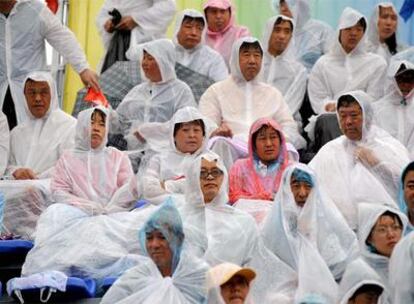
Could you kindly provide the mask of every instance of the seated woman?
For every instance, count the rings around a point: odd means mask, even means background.
[[[262,233],[265,243],[269,249],[283,261],[298,272],[300,235],[315,244],[318,252],[329,268],[336,280],[340,279],[347,264],[358,254],[358,246],[356,237],[335,205],[325,197],[318,184],[315,174],[304,164],[295,164],[287,167],[283,174],[280,189],[276,196],[272,209],[265,221]]]
[[[383,297],[389,298],[389,294],[386,294],[388,287],[388,276],[389,272],[388,268],[389,260],[394,248],[402,237],[407,225],[407,219],[405,215],[392,207],[383,205],[368,203],[361,203],[358,209],[359,213],[358,218],[359,227],[358,228],[358,238],[362,257],[379,275],[386,289]]]
[[[151,135],[151,142],[157,138],[156,134],[160,133],[161,138],[157,140],[156,145],[162,146],[161,141],[167,142],[166,147],[161,147],[154,148],[158,153],[150,158],[148,165],[143,164],[139,174],[142,185],[142,194],[143,198],[154,204],[161,204],[171,193],[183,193],[185,178],[184,173],[187,166],[199,155],[206,149],[209,132],[209,125],[207,121],[199,112],[196,108],[186,107],[177,111],[169,122],[159,126],[154,125],[139,129],[142,135]],[[151,144],[148,139],[147,142],[151,148]],[[166,131],[162,130],[163,126]]]
[[[185,238],[182,221],[179,213],[172,201],[166,201],[158,210],[153,213],[139,232],[140,243],[146,257],[141,257],[139,265],[125,272],[106,293],[101,303],[152,303],[156,304],[175,303],[204,303],[207,296],[205,289],[205,280],[208,264],[185,251]]]

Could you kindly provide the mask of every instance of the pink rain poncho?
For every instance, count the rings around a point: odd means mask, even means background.
[[[223,9],[230,9],[231,16],[228,25],[220,32],[214,32],[209,29],[207,30],[207,34],[206,41],[207,45],[211,47],[220,53],[224,58],[227,65],[229,65],[230,57],[233,43],[239,38],[251,35],[247,27],[235,25],[235,9],[230,0],[207,0],[203,7],[204,13],[208,7],[213,7]]]
[[[91,115],[96,108],[92,108],[79,113],[75,141],[75,149],[66,151],[59,160],[56,166],[54,175],[52,179],[51,187],[52,193],[57,203],[63,203],[75,206],[90,214],[98,214],[107,213],[124,209],[123,203],[129,203],[133,198],[129,189],[129,181],[133,176],[131,164],[126,154],[112,147],[106,147],[107,140],[108,128],[106,130],[106,135],[100,146],[95,149],[91,149]],[[106,108],[100,107],[98,109],[106,114],[106,126],[108,126],[109,115]],[[119,194],[125,192],[126,197]]]
[[[241,159],[237,160],[231,169],[229,179],[229,199],[231,203],[235,203],[239,198],[250,199],[273,200],[274,195],[278,190],[282,174],[289,162],[285,139],[280,126],[272,119],[267,118],[261,118],[254,123],[250,129],[248,145],[249,153],[249,157],[245,159]],[[266,125],[273,128],[279,133],[280,143],[279,153],[277,159],[273,164],[266,166],[260,161],[254,149],[253,136],[261,127]]]

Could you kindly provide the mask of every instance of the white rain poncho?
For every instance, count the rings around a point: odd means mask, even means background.
[[[206,299],[206,284],[205,280],[208,267],[206,262],[186,252],[183,244],[185,236],[180,215],[172,201],[167,201],[156,211],[152,214],[139,233],[139,239],[145,255],[149,255],[146,249],[146,234],[158,229],[168,242],[172,255],[172,276],[163,277],[156,265],[149,257],[142,257],[139,261],[139,265],[129,270],[117,280],[114,284],[107,292],[102,300],[102,304],[122,303],[171,304],[204,303]]]
[[[131,16],[138,25],[131,31],[131,46],[164,37],[168,27],[174,16],[176,8],[175,0],[105,0],[103,5],[96,18],[96,24],[104,45],[105,49],[107,49],[113,34],[106,32],[104,28],[104,23],[112,18],[107,12],[112,11],[115,7],[123,17]]]
[[[204,75],[215,81],[220,81],[224,79],[228,76],[228,70],[225,62],[222,56],[216,51],[205,44],[205,37],[207,29],[207,23],[203,14],[196,10],[192,9],[186,9],[177,16],[176,21],[173,42],[174,43],[177,57],[177,62],[189,68],[194,71]],[[186,49],[180,45],[177,39],[177,35],[180,30],[183,21],[186,16],[193,18],[201,18],[204,22],[204,28],[202,32],[201,42],[198,45],[191,49]]]
[[[388,70],[388,87],[386,95],[374,104],[375,120],[376,124],[391,134],[395,138],[399,140],[408,150],[411,154],[411,157],[414,157],[414,89],[404,98],[395,78],[396,74],[403,64],[407,69],[414,71],[414,63],[406,60],[392,60]]]
[[[0,110],[0,177],[4,174],[6,170],[9,157],[10,143],[10,136],[8,124],[6,116]]]
[[[179,109],[186,106],[196,106],[193,94],[187,84],[177,79],[174,68],[176,60],[174,45],[168,39],[160,39],[144,44],[142,47],[140,60],[143,57],[143,50],[155,58],[161,73],[162,81],[154,83],[145,77],[145,74],[141,66],[141,76],[145,81],[132,89],[124,98],[116,110],[120,125],[120,130],[127,141],[129,150],[142,148],[143,143],[136,138],[134,134],[142,123],[157,122],[165,122],[171,119],[175,112]]]
[[[186,206],[180,210],[183,217],[185,226],[191,224],[196,239],[190,242],[195,249],[204,246],[204,259],[212,266],[225,262],[230,262],[243,267],[251,267],[258,274],[251,292],[255,302],[262,303],[267,293],[281,290],[292,293],[295,286],[296,277],[294,271],[288,266],[266,249],[259,235],[255,221],[249,214],[227,205],[228,200],[227,189],[227,172],[218,155],[212,152],[206,152],[198,157],[191,165],[187,171],[185,202]],[[200,176],[201,162],[203,158],[209,161],[216,161],[218,167],[224,172],[223,182],[217,195],[210,203],[204,203],[204,198],[200,186]],[[207,238],[203,244],[203,237]]]
[[[397,16],[399,23],[402,19],[399,16],[399,14],[395,7],[393,3],[389,2],[382,2],[376,5],[373,13],[370,19],[368,29],[368,46],[367,50],[372,53],[380,55],[382,57],[388,62],[390,61],[392,54],[386,44],[380,42],[378,28],[378,21],[380,12],[380,8],[391,8]],[[406,48],[397,41],[397,46],[396,51],[399,52]],[[398,27],[394,35],[397,40],[397,35]]]
[[[293,15],[293,18],[297,26],[295,33],[296,56],[309,71],[311,70],[313,66],[320,56],[328,52],[332,43],[334,33],[331,27],[327,24],[319,20],[311,19],[310,10],[310,0],[286,0],[287,4]],[[279,11],[279,0],[272,0],[275,8]]]
[[[361,91],[345,93],[354,97],[362,108],[363,116],[363,122],[362,139],[358,141],[349,140],[345,135],[329,142],[322,147],[309,164],[316,173],[322,187],[344,216],[351,228],[355,231],[357,224],[357,206],[359,202],[370,202],[375,203],[382,202],[396,206],[400,173],[408,162],[408,152],[404,146],[383,130],[373,124],[373,113],[370,98],[367,94]],[[376,166],[372,167],[357,160],[354,154],[360,148],[367,148],[371,150],[379,162]]]
[[[413,273],[414,265],[414,233],[410,233],[397,244],[390,259],[389,268],[389,281],[392,298],[393,303],[412,303],[414,298],[414,271]]]
[[[21,123],[30,117],[25,104],[25,98],[23,92],[24,84],[24,80],[28,73],[41,70],[46,70],[46,60],[45,39],[61,54],[62,54],[78,73],[84,71],[88,66],[85,56],[73,33],[61,24],[60,20],[55,16],[45,4],[40,1],[34,0],[18,0],[7,19],[4,14],[0,14],[0,33],[0,71],[0,107],[2,107],[7,88],[9,85],[15,106],[18,123]]]
[[[337,98],[345,92],[356,90],[362,90],[376,100],[382,97],[384,93],[384,84],[387,64],[381,56],[366,52],[366,32],[358,44],[348,55],[344,50],[339,40],[341,30],[354,26],[361,19],[367,20],[360,12],[348,7],[344,9],[340,19],[336,34],[336,38],[329,52],[320,58],[314,66],[309,76],[308,92],[312,108],[318,114],[325,113],[325,104],[335,102]]]
[[[268,20],[264,32],[262,44],[264,49],[263,64],[263,74],[265,82],[275,87],[282,93],[287,104],[296,121],[301,121],[299,110],[302,104],[306,92],[307,78],[307,69],[295,58],[295,40],[294,36],[295,32],[295,24],[293,19],[280,15],[272,17]],[[271,37],[275,22],[280,18],[285,21],[289,21],[292,25],[293,30],[291,40],[283,53],[275,57],[269,53],[268,49],[269,45],[269,41]]]
[[[143,125],[139,132],[145,137],[151,134],[151,141],[158,139],[156,143],[159,146],[162,141],[169,143],[165,147],[154,147],[153,150],[159,152],[150,158],[147,166],[141,165],[144,167],[141,178],[138,178],[138,184],[142,185],[142,197],[154,204],[161,204],[171,193],[184,193],[184,187],[185,179],[184,174],[189,164],[199,155],[207,149],[207,142],[212,129],[207,119],[202,116],[196,108],[190,107],[185,107],[177,111],[169,122],[157,126],[153,124],[149,126]],[[197,120],[202,120],[204,125],[204,133],[202,145],[198,150],[191,154],[179,151],[176,147],[174,137],[174,129],[176,124],[194,121]],[[152,149],[151,142],[147,142]],[[158,134],[164,138],[159,138]],[[163,183],[164,187],[160,184]]]
[[[406,216],[398,210],[392,207],[380,204],[360,203],[358,210],[358,241],[359,241],[362,258],[375,270],[380,277],[383,284],[386,288],[388,288],[389,258],[377,252],[375,248],[367,242],[371,232],[379,218],[387,211],[391,212],[399,217],[403,225],[403,228],[401,232],[401,238],[404,234],[408,220]],[[386,290],[384,293],[384,298],[389,297]]]
[[[367,284],[378,286],[385,290],[385,287],[381,280],[379,276],[363,259],[359,258],[349,263],[340,283],[339,287],[338,300],[337,299],[338,304],[348,304],[350,299],[358,289]],[[385,303],[381,300],[385,297],[381,296],[379,304]]]
[[[300,164],[295,164],[288,167],[283,174],[281,186],[277,194],[271,211],[266,219],[262,230],[262,234],[266,245],[272,252],[297,271],[299,271],[300,257],[299,251],[302,236],[318,249],[317,250],[325,262],[336,279],[340,278],[345,270],[346,265],[358,254],[358,247],[356,236],[348,226],[345,220],[333,203],[324,194],[318,183],[315,174],[306,165]],[[292,174],[296,174],[294,170],[301,170],[308,178],[312,189],[303,208],[299,207],[295,201],[290,185]]]
[[[32,72],[24,79],[23,86],[29,78],[36,81],[44,81],[49,84],[51,99],[49,108],[44,117],[40,118],[35,118],[30,112],[26,101],[25,104],[25,110],[28,114],[28,119],[14,128],[11,132],[10,137],[10,157],[7,171],[10,176],[15,170],[21,168],[28,168],[34,171],[40,179],[50,177],[53,172],[53,168],[64,150],[74,147],[74,142],[76,123],[76,119],[59,109],[57,92],[55,83],[50,73],[42,72]],[[24,101],[26,100],[23,94]]]

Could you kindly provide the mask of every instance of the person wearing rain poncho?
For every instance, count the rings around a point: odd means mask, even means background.
[[[206,40],[207,45],[214,49],[222,55],[227,65],[229,65],[233,45],[235,41],[242,37],[249,36],[250,34],[248,28],[242,26],[238,26],[235,24],[236,16],[236,11],[234,6],[230,0],[206,0],[203,6],[205,16],[208,26]]]
[[[192,304],[204,303],[207,297],[205,284],[208,266],[205,262],[189,253],[186,249],[184,230],[180,215],[172,201],[166,201],[160,208],[151,215],[139,232],[139,240],[145,257],[140,258],[139,264],[122,275],[107,292],[100,303],[105,304],[120,303],[177,304],[194,303]]]
[[[312,108],[318,115],[327,112],[335,112],[335,103],[338,97],[346,91],[359,90],[363,90],[373,98],[378,99],[382,97],[384,93],[384,88],[385,72],[387,66],[385,60],[381,56],[366,52],[365,34],[367,26],[366,18],[359,12],[348,7],[344,9],[340,18],[335,41],[329,52],[318,60],[314,66],[309,76],[308,92]]]
[[[288,17],[280,15],[268,19],[262,41],[264,50],[263,63],[264,78],[265,82],[280,90],[296,121],[301,125],[301,117],[299,111],[305,97],[307,81],[307,69],[295,58],[295,40],[294,42],[295,25],[294,20]]]
[[[177,58],[177,62],[189,68],[194,71],[204,75],[210,78],[216,82],[225,79],[228,75],[227,67],[222,56],[216,51],[205,44],[205,40],[207,28],[207,23],[204,17],[199,11],[192,9],[186,9],[180,13],[176,20],[175,33],[173,40],[175,47]]]
[[[300,271],[299,262],[299,247],[302,241],[299,236],[302,236],[314,246],[336,279],[340,279],[347,265],[358,253],[358,245],[355,235],[349,227],[337,208],[324,194],[318,183],[314,173],[304,164],[295,164],[288,167],[283,174],[280,189],[276,196],[272,209],[265,221],[262,231],[265,244],[271,251],[296,271]]]
[[[403,235],[407,225],[407,219],[405,215],[392,207],[377,204],[365,203],[360,203],[358,210],[359,211],[358,218],[358,240],[359,240],[362,259],[376,271],[380,277],[382,282],[386,288],[384,294],[384,298],[389,298],[388,290],[389,264],[389,260],[396,244],[399,242]]]
[[[274,7],[280,12],[278,13],[293,19],[296,24],[294,37],[296,49],[296,56],[306,68],[309,72],[321,55],[327,53],[330,48],[334,35],[331,27],[327,24],[321,21],[315,19],[311,19],[310,12],[310,0],[272,0]]]
[[[384,303],[382,293],[383,295],[385,287],[378,274],[362,259],[358,258],[350,263],[347,267],[339,286],[338,298],[337,303],[340,304],[376,303]]]
[[[8,126],[7,118],[1,110],[0,112],[0,177],[4,174],[6,170],[9,157],[10,141],[9,127]]]
[[[377,125],[381,127],[401,142],[408,150],[411,154],[411,157],[414,157],[414,63],[406,60],[392,60],[388,69],[388,74],[389,84],[386,95],[374,104],[375,118]]]
[[[368,51],[380,55],[388,62],[392,56],[405,49],[405,46],[401,45],[397,40],[398,13],[392,2],[382,2],[377,4],[371,17],[368,29]]]
[[[250,125],[259,118],[265,117],[272,118],[280,124],[288,142],[292,143],[297,149],[303,148],[306,144],[305,140],[299,134],[297,125],[294,120],[288,106],[284,100],[282,94],[275,88],[260,81],[258,76],[261,70],[263,50],[257,38],[245,37],[236,41],[233,46],[231,62],[231,74],[228,78],[209,87],[201,98],[199,106],[200,112],[219,126],[212,134],[213,138],[210,144],[212,149],[222,157],[228,170],[237,158],[247,157],[247,142]]]
[[[353,91],[340,96],[336,108],[340,126],[344,135],[329,142],[322,147],[308,165],[315,170],[321,185],[343,215],[352,229],[357,230],[357,206],[359,202],[370,202],[374,203],[383,202],[396,206],[400,173],[409,160],[407,149],[400,143],[382,129],[373,124],[373,113],[371,105],[371,98],[365,93],[361,91]]]
[[[405,168],[402,172],[401,176],[400,183],[398,198],[398,204],[400,209],[407,217],[409,221],[407,229],[407,233],[414,231],[414,162],[410,162]]]
[[[147,142],[151,147],[151,142],[155,140],[158,147],[153,147],[158,153],[150,158],[147,165],[141,165],[143,172],[139,172],[139,184],[142,184],[142,197],[154,204],[159,204],[173,193],[184,193],[184,188],[185,178],[184,174],[187,167],[192,161],[206,149],[210,127],[208,121],[200,114],[196,108],[186,107],[178,110],[170,121],[159,126],[152,124],[148,126],[143,125],[140,131],[145,136],[146,134],[151,135],[151,140]],[[167,142],[163,147],[159,147],[162,141]],[[164,138],[159,139],[157,134]]]
[[[235,162],[231,169],[229,176],[229,200],[235,207],[243,209],[248,212],[250,209],[249,204],[253,210],[252,214],[259,224],[271,207],[271,202],[278,190],[283,172],[289,163],[289,159],[285,139],[280,127],[274,120],[266,118],[261,118],[254,123],[251,128],[248,145],[249,149],[249,157],[246,159],[240,159]]]
[[[175,112],[179,109],[186,106],[196,106],[192,92],[188,85],[177,79],[174,68],[176,59],[174,47],[171,41],[164,39],[160,39],[144,44],[142,47],[140,59],[141,63],[141,74],[144,82],[134,87],[125,97],[116,110],[119,122],[118,127],[121,128],[112,132],[120,131],[124,136],[128,143],[128,150],[142,149],[146,141],[136,129],[143,123],[158,122],[165,122],[171,119]]]

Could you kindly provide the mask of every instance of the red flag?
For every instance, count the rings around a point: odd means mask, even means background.
[[[45,0],[47,5],[51,11],[52,11],[55,15],[58,10],[59,6],[59,5],[58,1],[60,0]]]
[[[109,104],[104,94],[100,91],[96,91],[92,88],[89,88],[87,93],[84,99],[86,102],[90,102],[96,105],[101,105],[107,108],[108,108]]]

